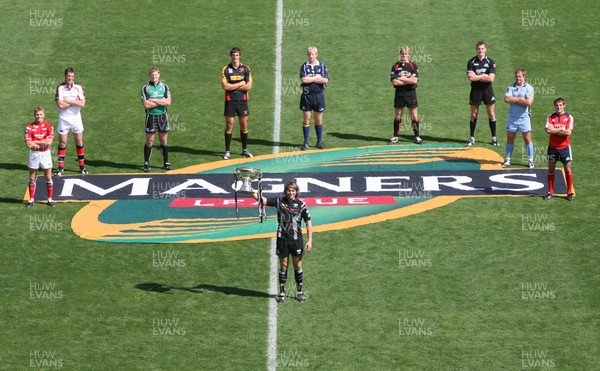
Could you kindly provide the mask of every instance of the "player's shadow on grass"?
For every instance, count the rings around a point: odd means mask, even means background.
[[[247,142],[251,145],[255,145],[264,146],[270,148],[274,147],[275,146],[284,146],[289,147],[298,146],[298,144],[296,143],[283,142],[281,141],[275,142],[271,140],[267,140],[258,138],[249,138]],[[241,141],[238,137],[237,139],[233,139],[241,144]]]
[[[465,158],[450,156],[452,155],[443,155],[438,157],[440,158],[447,162],[466,162],[483,165],[496,165],[500,166],[502,163],[502,161],[486,160],[478,160]]]
[[[0,169],[11,170],[28,171],[28,167],[26,164],[10,163],[0,163]]]
[[[219,292],[227,295],[248,296],[253,297],[272,298],[274,296],[264,292],[241,288],[228,286],[221,286],[206,284],[202,284],[192,287],[179,287],[155,283],[141,283],[134,286],[136,288],[141,290],[162,293],[173,293],[174,290],[188,291],[194,293],[203,293],[207,291],[212,292]]]
[[[169,151],[173,153],[182,153],[194,155],[209,155],[213,156],[217,155],[221,156],[223,153],[223,151],[219,151],[219,152],[211,150],[207,150],[196,148],[192,148],[180,146],[169,146]]]
[[[425,145],[426,144],[432,142],[444,144],[452,144],[457,143],[465,145],[466,141],[467,140],[464,140],[453,138],[438,137],[434,136],[422,135],[420,136],[423,140]],[[414,142],[414,135],[404,135],[403,137],[407,140],[411,142]]]
[[[0,204],[6,203],[7,204],[22,204],[24,203],[23,199],[11,198],[0,197]]]
[[[461,144],[465,144],[467,140],[461,140],[454,138],[450,138],[440,137],[425,135],[420,135],[421,139],[423,140],[423,144],[437,143],[444,144],[453,144],[457,143]],[[413,134],[399,134],[399,140],[398,144],[415,144],[415,138]]]
[[[351,140],[359,140],[369,142],[364,144],[365,145],[385,144],[389,141],[389,137],[380,137],[368,136],[352,133],[345,133],[334,132],[326,134],[340,139]],[[419,136],[423,139],[424,143],[432,142],[441,143],[459,143],[464,144],[465,141],[454,139],[456,138],[451,138],[433,137],[425,135]],[[414,144],[414,135],[406,134],[400,134],[398,144]]]
[[[384,139],[380,137],[368,136],[358,134],[354,133],[347,133],[333,132],[329,132],[331,133],[326,133],[326,135],[335,137],[336,138],[347,140],[359,140],[369,142],[381,142],[385,140],[387,142],[388,139]],[[365,143],[366,146],[369,143]]]
[[[101,167],[113,168],[124,169],[133,169],[138,170],[142,168],[141,162],[138,164],[134,164],[122,162],[117,162],[102,160],[91,160],[86,159],[85,161],[86,165],[94,168]]]

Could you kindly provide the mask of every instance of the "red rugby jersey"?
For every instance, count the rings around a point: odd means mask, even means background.
[[[29,141],[37,141],[44,140],[50,138],[54,139],[54,131],[52,125],[49,123],[44,121],[41,123],[33,122],[26,127],[25,133],[24,137],[26,142]],[[49,150],[51,146],[47,146],[38,150],[40,151]]]
[[[547,117],[546,125],[545,127],[551,126],[555,128],[560,128],[569,129],[573,130],[574,126],[574,121],[573,116],[566,112],[560,115],[555,112]],[[570,145],[570,136],[559,136],[552,133],[549,137],[549,147],[556,149],[561,149],[565,148]]]

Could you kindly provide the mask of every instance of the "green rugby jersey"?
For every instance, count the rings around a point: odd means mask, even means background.
[[[171,98],[170,90],[166,84],[160,82],[155,86],[150,82],[142,87],[142,95],[141,97],[142,101],[152,98]],[[154,115],[158,115],[163,114],[167,112],[167,106],[158,106],[157,107],[146,109],[147,114]]]

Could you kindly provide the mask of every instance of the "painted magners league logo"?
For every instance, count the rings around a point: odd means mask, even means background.
[[[209,163],[160,174],[122,174],[55,177],[55,201],[89,201],[72,219],[72,230],[83,239],[111,242],[181,243],[209,242],[272,237],[276,229],[276,217],[273,209],[267,208],[267,221],[259,224],[256,203],[249,195],[239,198],[240,220],[236,216],[233,188],[233,169],[241,166],[262,169],[263,194],[267,197],[282,196],[285,183],[294,180],[300,185],[301,197],[309,206],[315,232],[347,228],[404,217],[448,204],[464,197],[545,195],[546,169],[501,168],[502,158],[494,151],[483,148],[466,148],[457,145],[385,146],[285,153]],[[564,193],[566,189],[563,177],[557,177],[556,193]]]

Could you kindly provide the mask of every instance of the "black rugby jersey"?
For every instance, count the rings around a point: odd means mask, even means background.
[[[486,56],[483,60],[479,60],[478,55],[468,61],[467,66],[467,73],[472,70],[476,75],[487,74],[496,74],[496,66],[494,61],[490,58]],[[477,90],[484,90],[491,86],[491,82],[472,81],[471,84],[472,89]]]
[[[309,211],[306,203],[299,199],[291,201],[285,196],[277,198],[268,198],[266,205],[277,208],[278,228],[277,233],[277,237],[286,240],[297,240],[302,238],[302,219],[305,223],[311,220]]]

